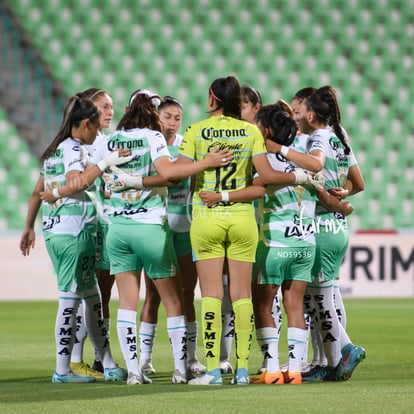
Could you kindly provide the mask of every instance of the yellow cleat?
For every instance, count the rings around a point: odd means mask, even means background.
[[[76,374],[83,376],[88,376],[96,378],[98,380],[103,380],[104,378],[104,374],[91,368],[90,366],[82,361],[80,362],[71,362],[70,365],[71,370]]]

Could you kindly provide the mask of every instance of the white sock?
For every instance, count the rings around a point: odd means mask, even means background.
[[[333,292],[333,282],[323,282],[318,285],[310,287],[316,307],[316,315],[322,339],[324,352],[327,359],[327,366],[336,367],[341,359],[340,336],[340,324],[334,303]]]
[[[84,320],[84,307],[82,301],[78,308],[76,316],[76,336],[71,355],[71,362],[79,363],[83,361],[84,344],[88,334]]]
[[[313,352],[312,364],[314,365],[327,366],[327,360],[325,355],[323,343],[321,334],[318,322],[313,315],[311,322],[311,337]]]
[[[304,299],[304,305],[305,313],[310,317],[309,326],[309,333],[313,351],[312,358],[312,365],[318,365],[325,366],[327,363],[323,347],[322,337],[321,336],[317,319],[316,309],[312,294],[311,294],[308,285]],[[309,338],[308,341],[309,344]]]
[[[78,295],[68,292],[59,292],[59,296],[58,307],[55,324],[56,361],[56,373],[60,375],[67,375],[70,371],[70,362],[71,354],[76,332],[76,315],[77,309],[80,303],[80,298]]]
[[[103,327],[104,327],[106,331],[106,335],[109,341],[110,337],[110,318],[104,318],[103,321]],[[100,361],[102,364],[102,361],[101,361],[97,351],[96,352],[96,348],[95,351],[95,361]]]
[[[187,361],[187,338],[186,340],[187,329],[185,317],[184,315],[178,315],[180,316],[167,317],[167,332],[171,343],[175,369],[179,371],[184,374],[186,373]]]
[[[279,340],[279,336],[278,331],[276,327],[264,327],[256,330],[256,338],[266,363],[265,367],[269,372],[274,373],[280,370],[279,357],[278,348]]]
[[[346,312],[342,297],[340,290],[340,286],[338,282],[339,281],[335,281],[334,288],[334,301],[338,318],[340,322],[344,329],[346,329],[346,323],[347,321],[346,316]]]
[[[108,318],[104,318],[104,326],[106,329],[107,335],[109,339],[110,333],[110,326],[111,320],[109,316]]]
[[[275,322],[275,327],[276,325],[278,335],[280,335],[283,320],[282,313],[278,294],[276,294],[273,301],[272,310],[272,316]]]
[[[303,364],[307,364],[308,362],[308,354],[309,346],[310,334],[310,330],[311,318],[309,314],[305,313],[304,316],[306,328],[306,338],[304,354]]]
[[[191,322],[187,322],[187,360],[189,361],[197,359],[196,353],[197,347],[198,326],[197,321],[193,321]]]
[[[90,339],[104,368],[115,368],[116,364],[112,356],[109,339],[107,336],[107,331],[104,325],[103,315],[102,317],[101,297],[97,285],[96,288],[82,293],[85,319],[85,323],[89,334]]]
[[[129,373],[140,374],[138,363],[137,346],[137,331],[136,326],[137,312],[132,310],[118,309],[117,316],[117,331],[121,350]]]
[[[139,330],[140,354],[140,365],[147,361],[151,359],[151,357],[153,346],[154,338],[156,334],[157,324],[154,324],[145,322],[141,322]]]
[[[294,327],[288,327],[287,334],[288,345],[289,353],[289,372],[301,372],[304,358],[306,343],[306,338],[307,334],[306,329],[302,329]]]

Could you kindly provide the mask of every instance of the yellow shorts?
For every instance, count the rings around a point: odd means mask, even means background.
[[[208,216],[198,215],[193,216],[190,231],[190,235],[194,261],[225,257],[244,262],[254,262],[256,249],[258,241],[258,231],[253,209],[252,212],[229,212],[226,214],[213,214]]]

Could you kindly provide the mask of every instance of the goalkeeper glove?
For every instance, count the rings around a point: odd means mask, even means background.
[[[124,172],[120,169],[114,166],[109,167],[114,173],[104,173],[103,178],[107,186],[111,191],[115,192],[119,192],[130,188],[141,190],[143,187],[143,178],[141,175],[133,174],[128,174]]]
[[[324,176],[322,170],[317,173],[312,173],[302,169],[296,169],[292,172],[295,176],[295,183],[293,184],[300,185],[309,186],[317,191],[323,190],[325,183]]]
[[[126,163],[132,160],[133,156],[132,155],[128,156],[119,156],[119,155],[118,151],[114,151],[107,156],[96,164],[99,169],[103,172],[107,168],[110,166],[114,165],[118,165]]]

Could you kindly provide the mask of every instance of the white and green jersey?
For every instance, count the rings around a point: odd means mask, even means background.
[[[297,135],[296,136],[292,144],[291,143],[291,148],[292,148],[300,152],[304,153],[306,152],[308,137],[310,136],[307,134],[301,133]]]
[[[308,152],[311,152],[316,149],[322,151],[325,156],[325,163],[323,171],[325,180],[325,186],[327,190],[336,187],[343,187],[345,184],[347,179],[350,166],[351,158],[349,155],[345,155],[343,144],[330,127],[322,129],[317,129],[309,135],[308,144]],[[317,202],[316,213],[322,223],[332,218],[346,221],[346,218],[341,214],[336,212],[332,212],[327,209],[319,202]]]
[[[351,152],[349,155],[349,168],[353,167],[353,166],[358,164],[358,163],[354,154],[351,147]],[[343,128],[342,127],[342,131],[349,145],[349,137],[345,129]],[[334,134],[333,130],[332,131]]]
[[[67,197],[59,198],[55,203],[51,204],[43,202],[42,206],[43,216],[43,231],[46,239],[53,234],[63,234],[77,236],[83,230],[93,233],[96,231],[96,211],[93,202],[84,190]],[[53,155],[44,162],[42,173],[44,177],[45,189],[63,187],[66,183],[66,174],[72,171],[84,171],[88,161],[85,151],[82,150],[83,144],[79,141],[69,137],[60,144]]]
[[[109,219],[108,212],[111,206],[109,198],[105,198],[105,184],[101,176],[98,176],[95,182],[95,193],[90,197],[94,196],[98,218],[101,223],[109,224],[110,220]],[[105,134],[99,133],[96,138],[92,145],[85,145],[88,151],[89,156],[92,163],[96,164],[103,159],[106,154],[103,150],[105,148],[106,138]]]
[[[260,233],[260,238],[268,247],[306,247],[315,245],[314,229],[313,222],[315,210],[316,194],[308,190],[301,186],[288,186],[280,188],[278,185],[268,185],[264,197],[259,201]],[[267,154],[268,159],[270,164],[275,171],[288,172],[292,172],[295,168],[280,154]]]
[[[172,157],[168,150],[165,138],[160,132],[145,128],[138,128],[134,129],[117,131],[107,137],[105,141],[101,145],[104,157],[115,150],[122,149],[130,149],[134,159],[117,167],[129,174],[137,174],[143,177],[157,175],[157,171],[154,165],[154,161],[162,157]],[[111,223],[127,224],[133,222],[137,222],[149,224],[164,224],[167,219],[167,187],[148,187],[141,190],[134,189],[130,189],[119,192],[112,192],[110,198],[111,206],[108,214]]]
[[[181,181],[181,182],[178,186],[168,187],[168,204],[167,208],[169,225],[172,230],[178,232],[190,232],[191,216],[191,176]],[[183,139],[182,135],[177,134],[173,143],[174,144],[167,146],[172,156],[174,162],[177,158],[179,149]]]

